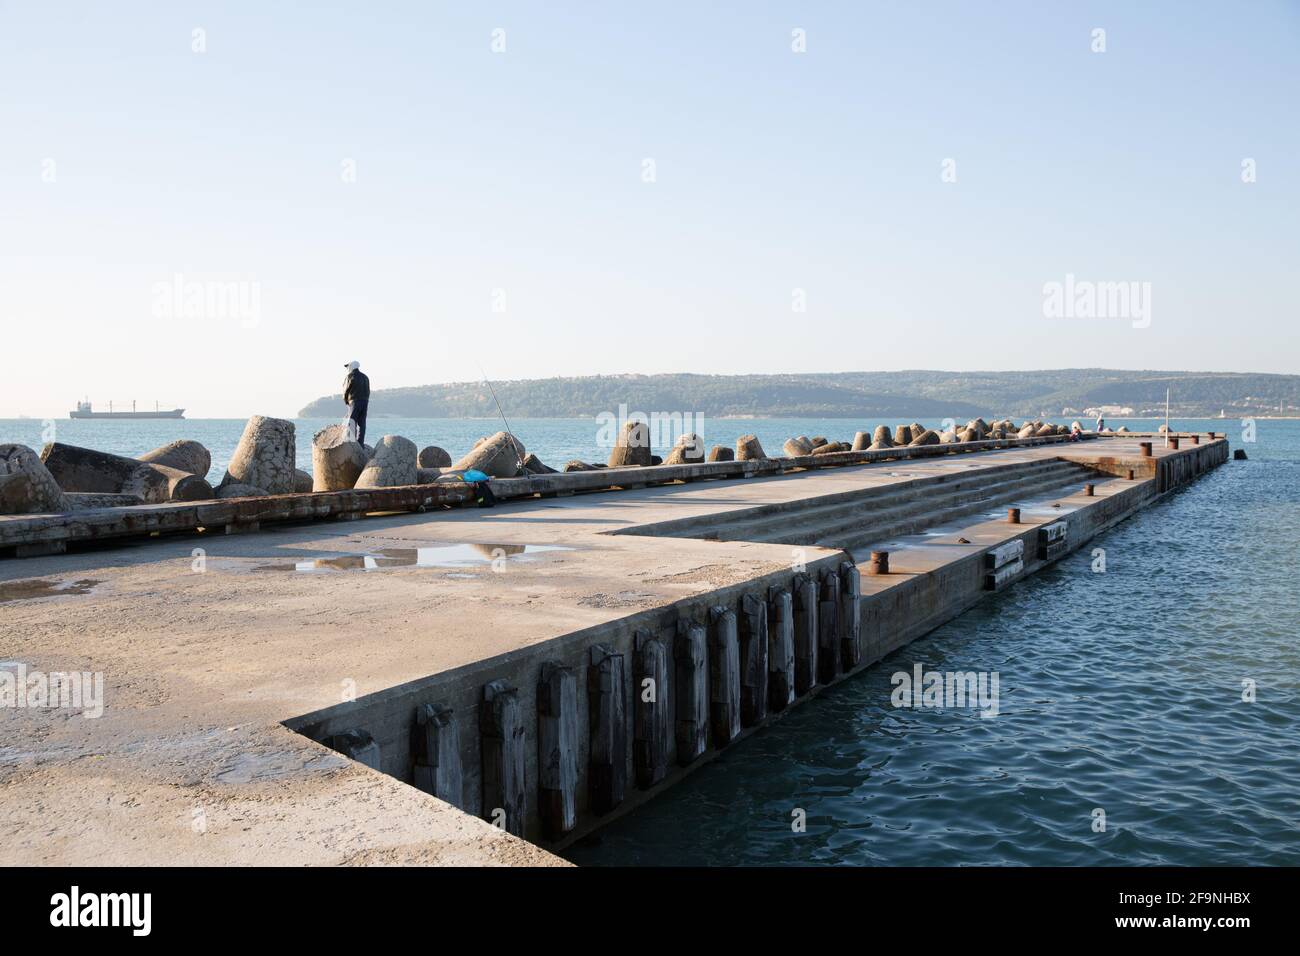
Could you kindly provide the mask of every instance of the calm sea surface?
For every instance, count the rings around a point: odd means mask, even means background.
[[[1251,460],[1230,463],[1110,531],[1059,564],[1003,592],[731,749],[680,785],[567,853],[583,865],[769,864],[1300,864],[1300,443],[1300,421],[1258,421],[1255,442],[1243,443],[1238,421],[1181,421],[1175,427],[1224,430]],[[219,478],[243,428],[243,420],[138,421],[0,420],[0,439],[38,447],[50,438],[132,456],[181,436],[202,441],[213,453],[213,479]],[[904,709],[891,706],[892,674],[920,663],[928,670],[998,672],[999,713],[988,719],[969,709]],[[554,466],[574,457],[603,461],[595,420],[529,420],[511,422],[526,446]],[[731,445],[739,434],[754,431],[772,454],[791,433],[848,439],[867,422],[757,419],[704,422],[705,442]],[[493,420],[372,419],[370,435],[397,434],[459,454],[499,425]],[[310,466],[310,435],[332,420],[298,420],[298,465]],[[1105,548],[1106,572],[1093,572],[1095,547]],[[1254,681],[1256,700],[1243,702],[1243,681]],[[796,810],[806,814],[806,832],[793,831]],[[1098,810],[1105,813],[1105,832],[1093,830]],[[1129,421],[1134,431],[1157,423]]]

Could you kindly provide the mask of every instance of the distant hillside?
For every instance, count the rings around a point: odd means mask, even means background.
[[[1104,405],[1132,407],[1135,414],[1163,412],[1166,388],[1172,388],[1172,412],[1183,417],[1233,416],[1279,414],[1300,415],[1300,375],[1066,369],[1018,372],[901,371],[729,376],[688,374],[599,376],[506,381],[493,383],[507,416],[522,418],[592,417],[627,404],[629,411],[698,413],[710,417],[837,417],[850,418],[1016,416],[1080,414],[1087,408]],[[496,408],[489,389],[480,381],[373,390],[370,408],[372,417],[495,418]],[[331,417],[340,413],[340,397],[335,395],[318,398],[300,410],[301,417]]]

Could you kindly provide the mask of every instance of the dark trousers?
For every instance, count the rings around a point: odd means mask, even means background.
[[[350,418],[357,424],[358,437],[358,441],[364,445],[368,404],[368,399],[364,400],[355,400],[351,407]]]

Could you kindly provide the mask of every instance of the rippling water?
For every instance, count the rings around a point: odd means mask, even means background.
[[[1300,653],[1295,645],[1300,634],[1300,422],[1260,422],[1256,443],[1243,445],[1248,462],[1231,462],[1120,525],[1061,562],[997,595],[738,745],[670,791],[567,852],[577,864],[1202,865],[1300,864]],[[1000,676],[1000,713],[986,720],[973,710],[901,709],[891,706],[891,674],[917,663],[944,671],[997,671]],[[1091,548],[1106,549],[1106,573],[1093,573]],[[792,832],[792,810],[807,811],[807,832]],[[1257,701],[1242,702],[1245,679],[1256,681]],[[1094,809],[1105,812],[1106,832],[1093,832]],[[1202,422],[1196,427],[1222,430],[1229,422]]]

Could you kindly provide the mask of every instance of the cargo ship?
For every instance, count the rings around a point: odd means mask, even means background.
[[[116,411],[110,401],[108,411],[94,411],[90,402],[86,400],[77,403],[77,407],[69,413],[70,419],[179,419],[183,418],[184,409],[179,408],[167,410],[160,409],[155,401],[155,409],[151,411],[136,411],[136,402],[132,401],[132,411]]]

